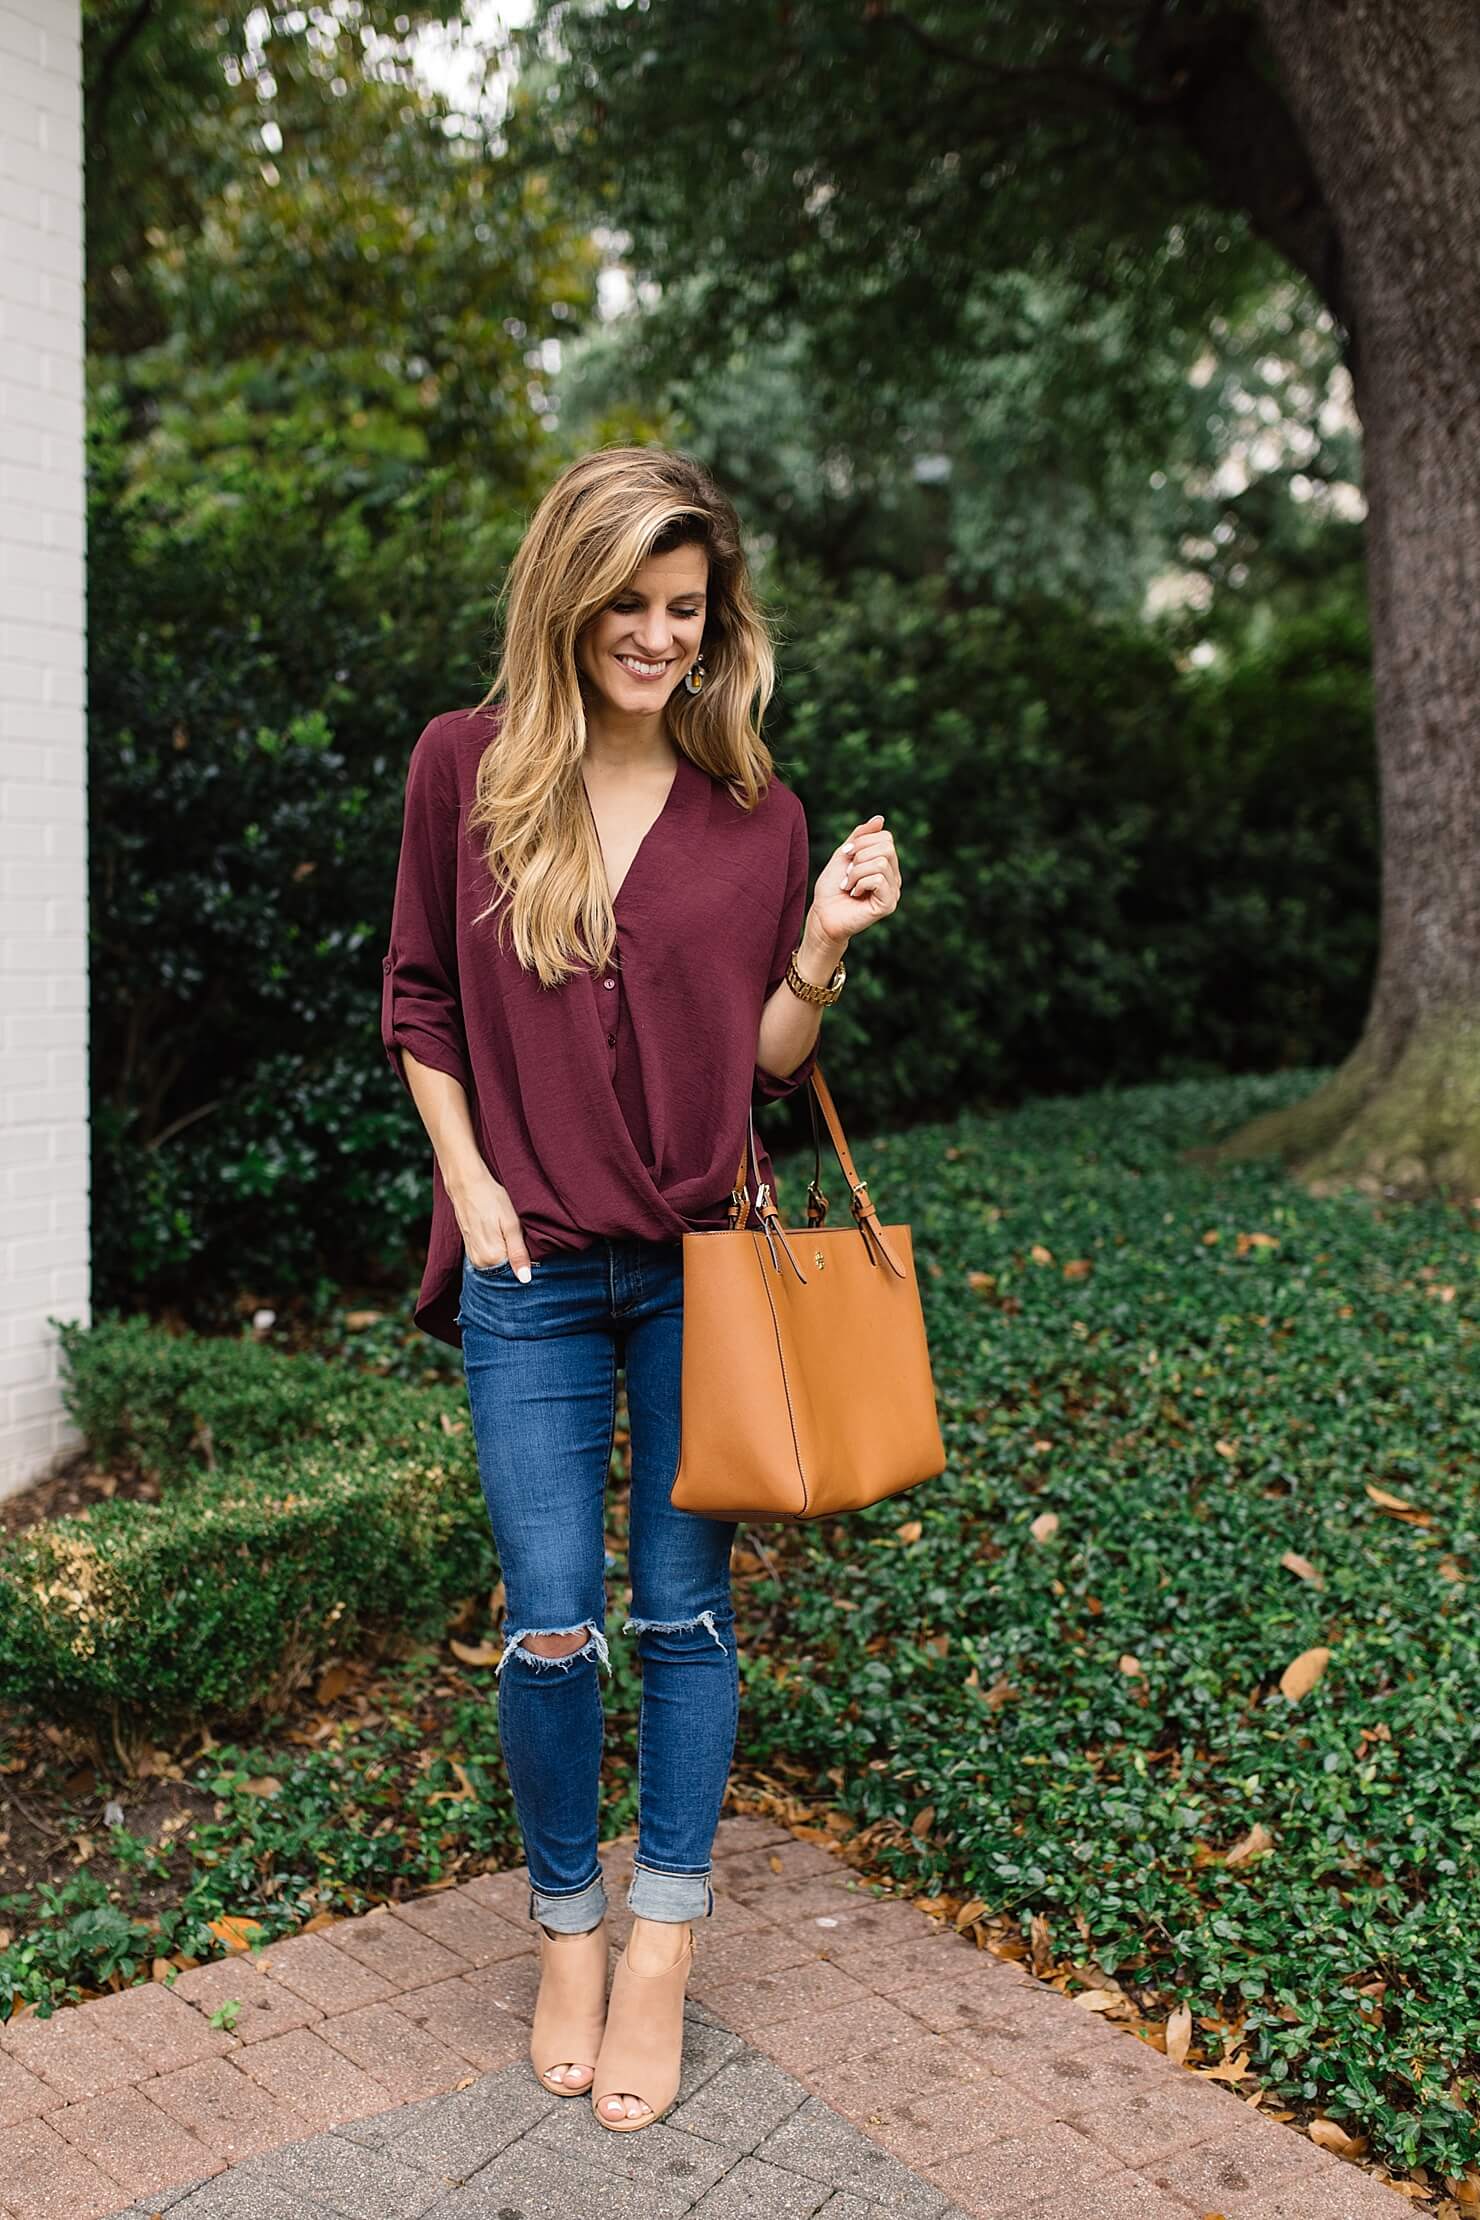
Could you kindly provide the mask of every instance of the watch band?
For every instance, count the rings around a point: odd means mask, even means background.
[[[840,959],[832,976],[825,985],[819,986],[808,981],[800,974],[796,959],[800,949],[800,943],[789,959],[784,981],[800,999],[814,1005],[829,1006],[839,999],[846,976],[844,960]]]

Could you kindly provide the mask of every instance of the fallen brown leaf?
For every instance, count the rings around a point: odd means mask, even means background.
[[[1256,1822],[1242,1838],[1229,1849],[1224,1858],[1225,1867],[1239,1867],[1273,1847],[1273,1837],[1268,1828],[1261,1822]]]
[[[1250,2070],[1246,2052],[1240,2051],[1212,2067],[1191,2069],[1202,2078],[1234,2084],[1248,2077]]]
[[[431,1793],[427,1799],[428,1803],[440,1801],[463,1801],[474,1799],[477,1793],[461,1761],[454,1758],[447,1760],[460,1785],[457,1790],[442,1790]]]
[[[262,1922],[242,1915],[227,1915],[206,1923],[210,1931],[234,1951],[244,1951],[250,1948],[252,1937],[262,1931]]]
[[[1175,2007],[1168,2017],[1165,2028],[1165,2055],[1177,2065],[1185,2064],[1190,2044],[1192,2025],[1190,2009],[1186,2005]]]
[[[1407,1513],[1417,1508],[1409,1501],[1370,1482],[1365,1484],[1366,1493],[1379,1508]]]
[[[448,1643],[454,1655],[463,1663],[471,1667],[481,1668],[496,1665],[502,1653],[501,1645],[489,1643],[469,1644],[453,1639]]]
[[[1279,1685],[1281,1691],[1291,1703],[1297,1702],[1317,1685],[1325,1673],[1333,1652],[1329,1647],[1317,1646],[1303,1652],[1289,1664],[1281,1675]]]
[[[1338,2123],[1325,2117],[1317,2117],[1310,2122],[1308,2128],[1309,2138],[1321,2148],[1347,2158],[1353,2158],[1366,2148],[1366,2137],[1352,2135]]]

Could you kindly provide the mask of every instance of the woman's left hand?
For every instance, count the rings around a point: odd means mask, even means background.
[[[818,931],[826,938],[842,942],[892,913],[898,904],[902,881],[892,833],[883,829],[883,813],[876,812],[870,819],[857,825],[820,873],[814,892],[811,916]]]

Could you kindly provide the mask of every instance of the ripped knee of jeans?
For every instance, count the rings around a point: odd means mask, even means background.
[[[728,1655],[724,1641],[716,1628],[714,1611],[710,1609],[698,1613],[695,1617],[681,1621],[659,1621],[629,1616],[623,1623],[623,1632],[685,1632],[704,1625],[724,1654]]]
[[[525,1627],[505,1634],[503,1650],[495,1669],[495,1679],[500,1675],[509,1659],[516,1654],[530,1667],[569,1670],[577,1660],[592,1656],[611,1674],[608,1640],[604,1632],[590,1621],[584,1620],[568,1627],[554,1628]],[[587,1633],[587,1640],[571,1650],[555,1655],[547,1655],[528,1648],[528,1639],[561,1635]]]

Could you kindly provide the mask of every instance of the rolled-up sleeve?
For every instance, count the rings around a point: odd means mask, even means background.
[[[473,1091],[458,985],[456,917],[460,811],[451,767],[438,747],[437,718],[423,730],[412,752],[407,773],[402,833],[388,949],[383,960],[381,1035],[392,1068],[410,1093],[401,1052],[407,1049],[420,1063],[458,1080],[471,1099]]]
[[[790,957],[800,942],[807,909],[810,863],[807,824],[804,810],[799,800],[794,812],[788,867],[787,885],[764,998],[766,1003],[784,980]],[[797,1068],[783,1077],[776,1077],[757,1063],[753,1070],[752,1101],[757,1104],[789,1097],[807,1084],[820,1052],[820,1037]]]

